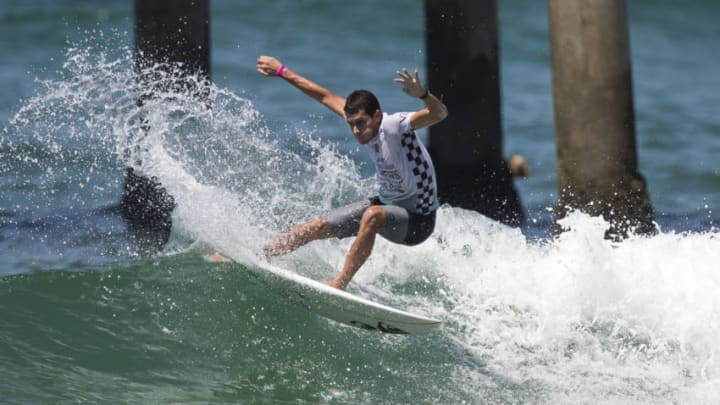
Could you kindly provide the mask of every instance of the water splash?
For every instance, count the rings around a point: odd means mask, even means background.
[[[614,402],[632,397],[641,401],[675,398],[717,399],[693,388],[719,382],[720,367],[713,344],[720,338],[720,304],[716,292],[720,286],[720,275],[716,270],[720,256],[717,233],[689,234],[666,233],[650,238],[637,237],[618,244],[602,238],[607,225],[603,220],[576,213],[563,220],[562,225],[570,229],[555,240],[529,244],[517,230],[501,226],[470,212],[444,208],[441,213],[434,243],[423,245],[420,259],[412,267],[425,260],[432,260],[430,279],[440,279],[449,298],[445,307],[433,314],[447,320],[458,340],[474,354],[489,361],[491,366],[518,380],[537,379],[555,402],[600,401]]]

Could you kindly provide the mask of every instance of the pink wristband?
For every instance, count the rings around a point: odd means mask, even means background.
[[[277,76],[282,77],[282,75],[285,70],[286,69],[284,65],[281,65],[276,74]]]

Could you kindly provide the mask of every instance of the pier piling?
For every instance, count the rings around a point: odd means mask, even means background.
[[[509,224],[518,225],[523,221],[524,214],[511,174],[503,157],[503,135],[502,131],[497,6],[495,0],[426,0],[425,5],[428,84],[431,91],[443,100],[449,111],[449,118],[429,129],[429,151],[433,158],[438,178],[438,195],[440,202],[477,211],[491,218]]]
[[[636,146],[629,36],[625,0],[548,0],[552,69],[559,198],[555,208],[556,220],[565,217],[569,210],[576,209],[594,215],[601,215],[612,224],[605,235],[612,238],[624,238],[631,229],[641,233],[654,232],[653,213],[644,179],[638,171]],[[555,231],[561,231],[556,223]]]
[[[209,0],[134,0],[135,61],[138,72],[157,63],[164,64],[169,68],[179,68],[188,74],[195,74],[199,72],[209,77],[210,67],[209,10]],[[175,201],[158,180],[137,172],[131,168],[127,168],[123,193],[121,200],[121,211],[127,222],[132,235],[141,242],[142,246],[150,250],[159,250],[167,243],[172,225],[171,214],[175,206]],[[142,75],[138,75],[138,81],[147,80]],[[150,93],[143,98],[154,96]],[[142,105],[142,98],[137,104]]]

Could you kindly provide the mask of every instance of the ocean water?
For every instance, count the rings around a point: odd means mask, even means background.
[[[562,221],[568,232],[551,238],[552,207],[557,197],[546,3],[528,0],[500,2],[504,154],[523,154],[531,164],[532,176],[516,182],[529,219],[522,228],[510,228],[470,211],[442,206],[434,235],[419,247],[405,248],[379,240],[372,257],[350,285],[351,293],[445,321],[439,332],[415,336],[382,335],[340,325],[283,301],[250,277],[245,268],[262,263],[261,245],[277,231],[370,193],[372,167],[342,121],[283,82],[256,74],[256,56],[268,54],[342,95],[358,87],[374,90],[388,112],[419,108],[391,81],[397,68],[425,70],[422,5],[418,1],[214,1],[211,6],[212,83],[206,87],[212,109],[187,94],[166,92],[139,108],[135,102],[143,90],[134,83],[132,52],[132,2],[30,0],[20,3],[0,2],[0,276],[0,402],[11,404],[60,403],[442,403],[453,404],[532,403],[716,403],[720,401],[720,295],[720,233],[718,229],[720,202],[720,77],[717,73],[720,3],[635,0],[628,2],[640,172],[646,177],[660,232],[654,237],[634,237],[620,244],[602,239],[604,222],[577,212]],[[177,200],[171,240],[162,252],[149,255],[131,239],[118,207],[126,165],[157,177]],[[316,242],[278,260],[276,264],[316,279],[330,278],[340,266],[350,241]],[[235,260],[218,266],[202,260],[215,247]],[[147,134],[139,129],[144,121],[151,123]]]

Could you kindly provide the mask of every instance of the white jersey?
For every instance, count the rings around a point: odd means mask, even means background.
[[[423,215],[428,214],[438,208],[436,177],[435,170],[429,154],[425,147],[419,140],[410,124],[410,118],[413,113],[403,112],[391,114],[383,113],[382,121],[378,134],[365,145],[376,167],[376,175],[379,185],[379,197],[382,203],[401,206],[410,212]]]

